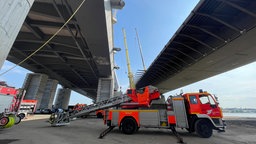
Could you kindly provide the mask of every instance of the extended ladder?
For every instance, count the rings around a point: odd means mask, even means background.
[[[52,126],[56,126],[65,125],[69,124],[70,120],[70,119],[81,116],[89,114],[91,112],[93,112],[101,109],[105,109],[120,105],[122,103],[127,102],[131,100],[131,98],[126,95],[123,95],[119,96],[113,97],[103,101],[90,105],[89,105],[85,107],[79,112],[72,115],[69,114],[69,112],[60,111],[53,113],[50,117],[49,122],[50,122]]]

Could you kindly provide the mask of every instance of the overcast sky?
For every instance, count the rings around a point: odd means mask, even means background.
[[[137,29],[142,46],[146,67],[148,67],[156,57],[187,17],[198,2],[197,0],[190,1],[180,0],[125,0],[126,4],[125,7],[117,12],[117,18],[118,22],[114,25],[114,43],[115,47],[119,47],[123,49],[115,55],[116,64],[121,68],[117,71],[119,82],[124,92],[128,85],[127,69],[123,39],[122,28],[126,28],[127,39],[131,63],[131,67],[134,74],[143,68],[140,57],[138,46],[136,39],[135,28]],[[256,83],[256,64],[255,62],[242,67],[207,79],[178,89],[170,92],[166,95],[174,95],[180,93],[181,88],[185,92],[193,92],[202,89],[218,96],[221,106],[225,108],[230,107],[256,108],[255,100],[256,96],[254,95]],[[4,75],[0,76],[0,80],[6,81],[9,85],[21,88],[25,77],[28,71],[22,68],[18,67]],[[74,92],[72,92],[70,104],[81,103],[91,103],[91,100]],[[0,72],[1,73],[14,65],[9,62],[5,62]]]

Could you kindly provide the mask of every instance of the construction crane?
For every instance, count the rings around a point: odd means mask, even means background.
[[[141,57],[144,70],[144,73],[146,71],[146,67],[144,61],[142,52],[142,48],[139,38],[138,33],[136,27],[135,30],[137,39],[140,52]]]
[[[146,71],[146,67],[144,61],[143,55],[142,52],[142,48],[138,34],[137,29],[135,28],[137,43],[138,41],[138,45],[140,52],[140,54],[143,66],[143,70],[138,70],[135,75],[135,83],[139,82],[138,81]]]
[[[128,75],[130,87],[131,89],[135,89],[135,87],[133,75],[132,70],[131,72],[130,61],[129,56],[127,43],[126,38],[126,33],[124,28],[122,28],[122,30],[124,38],[124,42],[126,55],[127,64],[128,70]]]

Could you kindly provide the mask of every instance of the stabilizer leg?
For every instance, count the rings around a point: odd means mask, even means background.
[[[107,134],[114,128],[114,126],[110,126],[110,127],[101,133],[99,137],[101,139]]]
[[[170,127],[173,133],[176,137],[178,141],[177,143],[181,143],[185,144],[182,137],[179,135],[174,126],[172,126]]]

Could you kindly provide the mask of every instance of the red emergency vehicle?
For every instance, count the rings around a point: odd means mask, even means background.
[[[163,128],[175,130],[174,127],[187,129],[190,132],[195,132],[201,137],[207,138],[211,136],[213,130],[224,131],[225,129],[225,125],[222,119],[223,117],[221,109],[213,96],[209,93],[203,91],[192,93],[188,93],[173,97],[169,97],[166,102],[164,96],[161,96],[159,92],[154,88],[150,87],[146,87],[138,91],[134,90],[129,90],[127,94],[129,96],[132,98],[132,102],[121,104],[122,109],[111,109],[107,110],[104,118],[105,124],[111,127],[119,127],[122,132],[126,134],[131,134],[137,131],[140,127],[153,128]]]
[[[11,127],[15,124],[21,123],[20,122],[23,117],[24,119],[24,114],[18,114],[21,102],[25,94],[25,91],[22,89],[16,89],[13,87],[11,87],[2,82],[1,81],[0,90],[0,128],[7,128]]]

